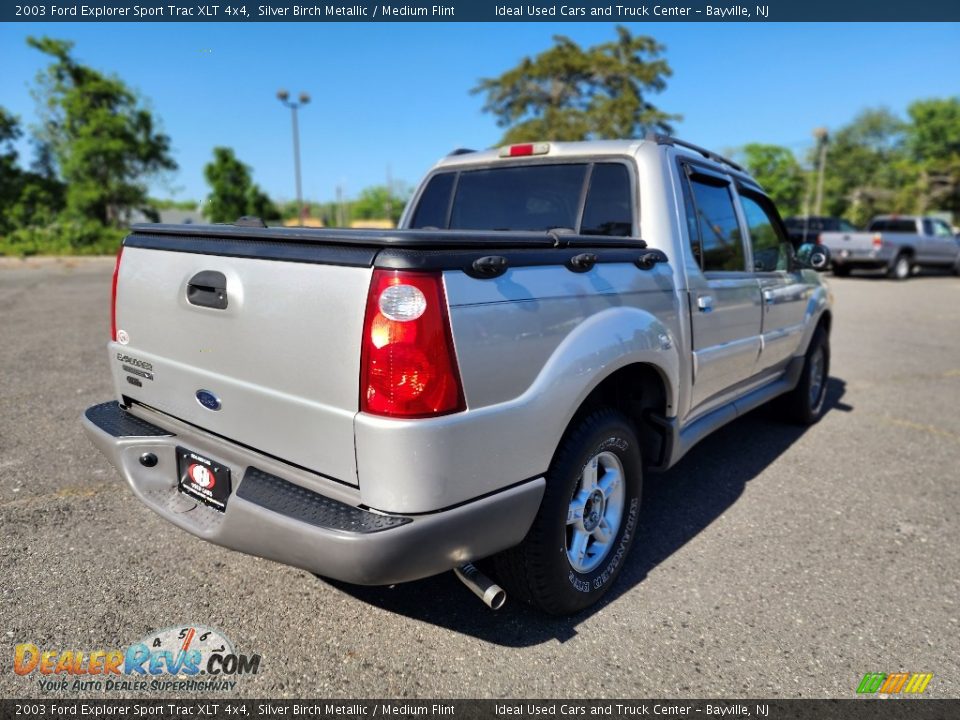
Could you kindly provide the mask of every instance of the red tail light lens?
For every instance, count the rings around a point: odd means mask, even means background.
[[[465,405],[451,333],[445,294],[440,273],[401,271],[376,269],[372,278],[365,315],[361,356],[361,411],[377,415],[408,418],[429,417],[463,411]]]
[[[111,302],[111,340],[117,341],[117,326],[116,303],[118,278],[121,262],[123,250],[122,244],[116,256],[114,272],[112,279]]]
[[[878,233],[873,236],[872,240],[872,244],[874,249],[880,249],[882,246],[882,236]]]

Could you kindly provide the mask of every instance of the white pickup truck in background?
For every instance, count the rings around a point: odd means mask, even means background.
[[[915,268],[928,267],[952,268],[956,274],[960,274],[960,241],[944,221],[935,217],[883,215],[874,218],[865,232],[828,232],[820,234],[818,242],[831,250],[833,273],[838,276],[847,276],[853,269],[885,269],[890,277],[900,280],[908,278]]]

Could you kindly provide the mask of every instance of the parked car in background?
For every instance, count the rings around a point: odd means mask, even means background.
[[[804,243],[817,243],[819,235],[824,232],[839,232],[850,233],[857,232],[857,228],[851,223],[845,219],[826,216],[797,216],[784,219],[790,240],[796,250]]]
[[[901,280],[909,277],[915,268],[926,267],[951,268],[960,275],[960,243],[946,222],[935,217],[888,215],[874,217],[865,232],[825,232],[820,235],[820,243],[830,249],[832,257],[832,267],[835,275],[845,276],[855,269],[885,269],[890,277]]]

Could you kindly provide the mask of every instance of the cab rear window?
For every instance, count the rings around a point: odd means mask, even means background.
[[[914,220],[881,219],[871,223],[868,231],[873,232],[913,233],[917,232],[916,224]]]
[[[500,230],[507,231],[542,231],[564,229],[587,235],[631,236],[633,228],[632,195],[629,172],[623,163],[558,163],[499,167],[434,174],[421,196],[410,225],[416,229]]]

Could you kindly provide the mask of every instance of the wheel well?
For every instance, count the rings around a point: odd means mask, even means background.
[[[914,249],[911,247],[901,247],[897,254],[900,255],[905,255],[909,257],[914,257],[915,253]]]
[[[818,327],[822,327],[829,337],[832,321],[832,315],[829,310],[825,310],[821,315],[818,321]]]
[[[660,460],[665,441],[663,427],[651,421],[651,413],[663,417],[668,410],[666,382],[657,368],[646,363],[636,363],[617,370],[602,381],[581,404],[567,428],[568,433],[583,417],[602,407],[612,407],[623,413],[634,424],[641,450],[644,465],[655,464]]]

